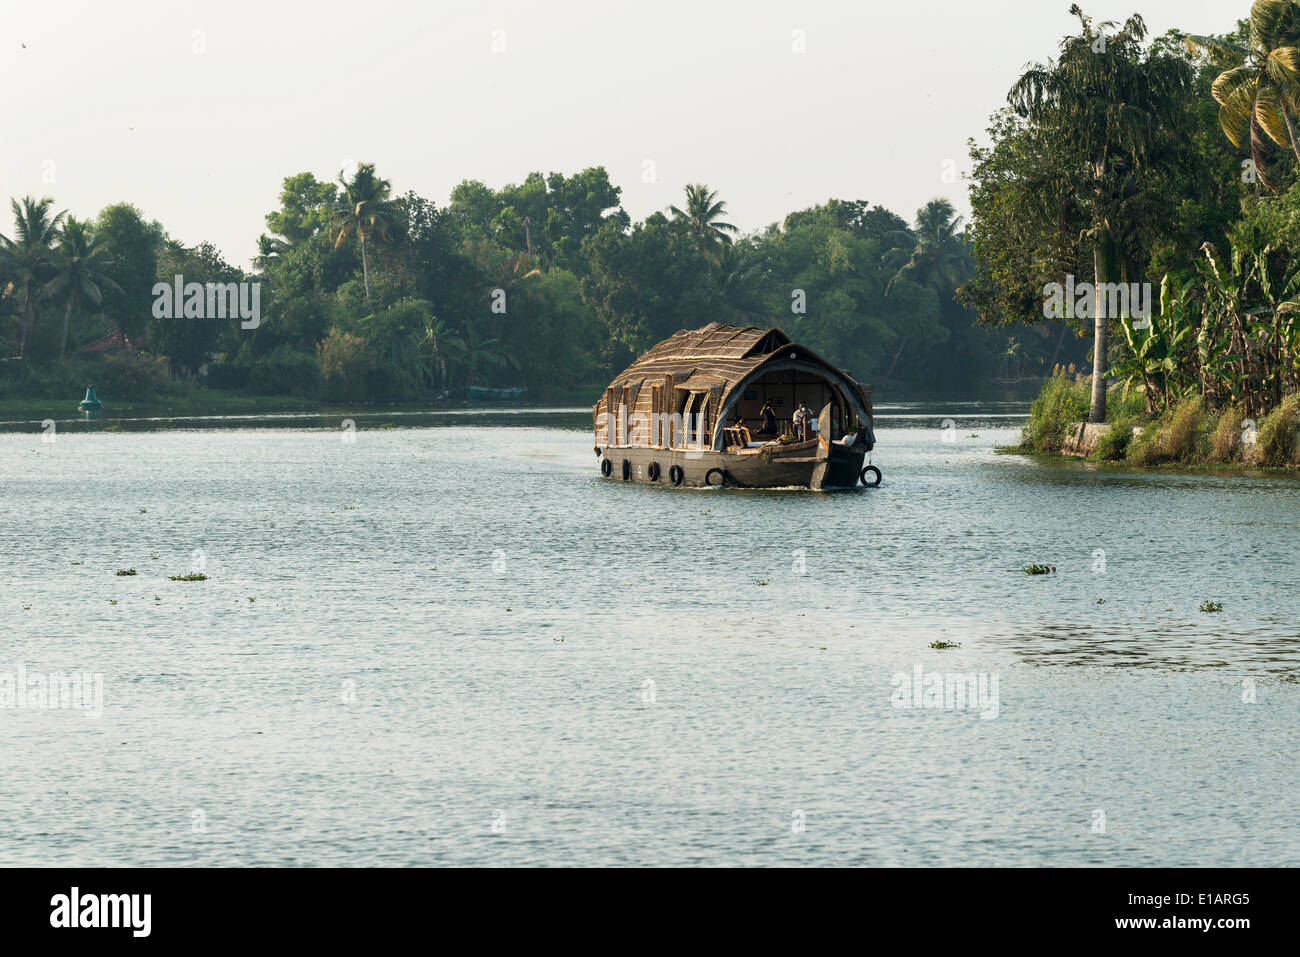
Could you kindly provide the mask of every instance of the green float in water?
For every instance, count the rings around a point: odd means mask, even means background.
[[[88,420],[98,418],[99,414],[103,407],[103,403],[97,398],[94,388],[88,385],[85,398],[79,403],[78,408]]]

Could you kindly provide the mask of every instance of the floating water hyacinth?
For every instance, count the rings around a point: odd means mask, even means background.
[[[930,648],[939,650],[957,648],[961,648],[961,643],[943,640],[937,640],[929,644]]]
[[[115,572],[116,575],[120,577],[127,576],[133,576],[137,575],[137,571],[133,568],[128,569],[120,569]]]
[[[1218,612],[1222,611],[1223,607],[1222,603],[1207,600],[1202,603],[1199,610],[1207,613]]]
[[[193,572],[183,575],[173,576],[169,576],[169,580],[174,581],[201,581],[208,580],[206,574],[199,572]]]
[[[1056,572],[1055,566],[1051,566],[1040,564],[1030,564],[1023,567],[1026,574],[1035,575],[1042,575]]]

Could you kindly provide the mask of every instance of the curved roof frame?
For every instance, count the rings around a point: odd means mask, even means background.
[[[843,373],[802,347],[792,344],[777,351],[738,382],[725,395],[716,419],[712,448],[722,448],[723,433],[733,408],[743,394],[743,390],[768,372],[788,370],[804,371],[824,378],[839,392],[844,400],[852,408],[860,422],[870,421],[870,417],[856,383]]]

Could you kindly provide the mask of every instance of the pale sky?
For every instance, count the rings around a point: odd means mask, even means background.
[[[91,216],[111,202],[131,201],[187,245],[209,240],[245,269],[286,176],[305,170],[332,180],[345,162],[372,161],[398,194],[412,189],[442,205],[461,179],[479,179],[494,187],[521,181],[530,170],[571,172],[605,165],[634,220],[678,202],[684,183],[705,181],[728,202],[732,222],[749,232],[830,197],[878,202],[909,218],[928,199],[944,195],[966,213],[965,185],[944,179],[945,160],[967,169],[967,137],[979,137],[1025,64],[1055,55],[1060,38],[1076,28],[1067,0],[746,0],[432,0],[368,0],[364,2],[252,0],[0,0],[0,89],[5,90],[0,196],[48,195],[78,216]],[[1081,4],[1098,22],[1142,12],[1154,36],[1173,26],[1195,33],[1226,31],[1249,11],[1249,0],[1094,0]],[[0,233],[12,233],[7,207],[0,211]],[[653,162],[654,182],[642,181],[647,161]]]

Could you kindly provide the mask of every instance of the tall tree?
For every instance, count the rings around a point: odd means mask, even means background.
[[[694,184],[685,186],[686,204],[685,209],[669,206],[674,218],[685,222],[690,232],[705,252],[713,254],[718,247],[731,245],[732,235],[738,232],[737,227],[721,220],[726,214],[726,202],[717,199],[717,193],[703,184]]]
[[[390,197],[390,182],[376,176],[374,164],[360,163],[352,179],[345,179],[342,170],[338,178],[343,192],[336,203],[333,223],[336,249],[342,246],[349,236],[355,234],[361,249],[365,298],[370,302],[370,287],[366,245],[369,237],[386,238],[401,216],[396,203]]]
[[[53,244],[66,211],[51,216],[53,200],[49,198],[38,200],[28,195],[20,202],[10,199],[15,222],[15,239],[0,236],[0,242],[8,268],[23,294],[23,315],[20,354],[25,357],[32,331],[39,321],[39,307],[45,284],[53,273]]]
[[[1157,148],[1162,129],[1176,121],[1191,84],[1192,70],[1186,61],[1159,51],[1147,52],[1142,45],[1148,31],[1142,18],[1135,13],[1117,31],[1110,21],[1096,27],[1076,4],[1069,11],[1080,19],[1080,34],[1063,39],[1059,59],[1031,67],[1014,86],[1007,98],[1016,113],[1033,123],[1055,127],[1066,139],[1086,151],[1091,174],[1087,194],[1081,198],[1088,212],[1096,296],[1094,310],[1094,363],[1090,420],[1105,422],[1109,317],[1106,313],[1106,288],[1113,282],[1136,280],[1127,239],[1131,225],[1125,219],[1125,202],[1139,191],[1150,157]]]
[[[94,233],[88,222],[68,216],[58,233],[57,260],[57,274],[45,285],[45,292],[52,298],[63,295],[66,299],[59,355],[60,360],[64,360],[72,314],[76,303],[88,303],[97,307],[103,303],[103,288],[121,291],[119,285],[103,271],[111,265],[110,255],[101,237]]]
[[[945,299],[964,280],[968,259],[960,230],[962,217],[956,215],[952,205],[947,199],[939,198],[931,201],[917,211],[914,232],[916,245],[909,259],[891,278],[884,292],[887,298],[895,284],[901,277],[934,288]]]
[[[151,318],[153,285],[160,279],[171,283],[173,276],[158,274],[158,256],[167,238],[161,223],[146,220],[140,210],[128,203],[118,203],[102,209],[96,219],[94,231],[108,249],[112,262],[109,272],[117,285],[104,288],[103,314],[124,337],[136,337],[144,331]]]

